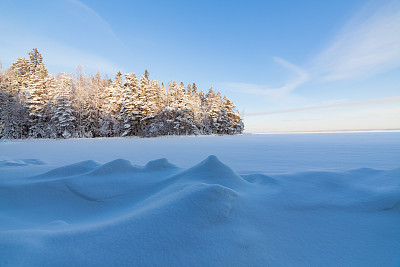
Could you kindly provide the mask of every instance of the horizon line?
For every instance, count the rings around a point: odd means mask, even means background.
[[[303,134],[324,133],[396,133],[396,132],[400,133],[400,128],[395,128],[391,129],[352,129],[332,130],[318,130],[312,131],[314,130],[306,131],[280,131],[260,132],[245,132],[242,134],[295,134]]]

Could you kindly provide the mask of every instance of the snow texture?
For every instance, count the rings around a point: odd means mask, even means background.
[[[400,266],[400,163],[396,157],[400,151],[399,133],[374,134],[286,135],[247,135],[231,137],[178,137],[150,139],[89,139],[17,141],[0,143],[0,266]],[[206,151],[219,153],[203,157]],[[153,160],[145,162],[151,156]],[[279,163],[276,168],[270,166]]]

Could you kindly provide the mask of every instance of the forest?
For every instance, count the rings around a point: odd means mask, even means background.
[[[82,138],[105,137],[124,137],[128,136],[151,137],[166,135],[207,135],[211,134],[228,135],[242,133],[245,128],[239,113],[234,104],[230,99],[211,88],[205,93],[197,88],[195,83],[186,85],[174,81],[169,83],[166,88],[164,84],[150,78],[147,69],[138,79],[135,73],[129,73],[122,75],[121,72],[116,73],[114,80],[102,76],[98,73],[94,75],[84,75],[79,67],[76,74],[60,73],[55,75],[49,74],[43,62],[43,57],[36,47],[29,52],[29,59],[19,58],[5,71],[0,71],[0,138],[7,139],[46,138]]]

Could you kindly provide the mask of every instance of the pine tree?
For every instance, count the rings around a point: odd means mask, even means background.
[[[144,118],[149,114],[150,114],[150,109],[147,97],[149,96],[150,84],[149,79],[145,76],[149,76],[147,71],[147,75],[145,74],[140,77],[140,81],[138,90],[136,94],[137,98],[137,104],[136,104],[138,108],[140,116],[140,120]]]
[[[122,92],[122,103],[121,107],[120,116],[123,121],[124,127],[124,131],[121,136],[129,136],[138,135],[140,118],[139,114],[138,99],[137,93],[138,89],[138,82],[135,73],[129,73],[125,75],[125,81]]]
[[[147,69],[145,69],[145,71],[144,75],[147,80],[149,80],[149,73]]]
[[[26,136],[27,129],[23,119],[27,117],[26,111],[20,103],[18,95],[8,91],[6,87],[1,86],[0,91],[0,106],[1,104],[0,113],[0,138],[13,139],[20,139],[28,137]]]
[[[187,85],[186,93],[190,95],[192,95],[193,91],[192,93],[192,87],[190,83]]]
[[[111,82],[109,86],[105,89],[103,97],[103,105],[101,109],[101,114],[99,119],[100,129],[100,136],[118,136],[121,130],[120,126],[118,122],[120,119],[121,102],[122,92],[122,75],[119,71],[115,76],[115,80]]]
[[[9,114],[10,112],[8,104],[8,91],[7,84],[5,81],[5,77],[0,69],[0,139],[4,137],[4,136],[8,130],[7,122],[9,121]]]
[[[38,138],[46,138],[46,123],[48,123],[47,110],[46,110],[48,98],[46,90],[47,89],[46,85],[47,71],[43,64],[36,66],[36,67],[31,74],[28,84],[25,103],[29,111],[29,137]]]
[[[90,97],[86,103],[87,107],[87,111],[85,120],[86,122],[86,130],[87,134],[91,137],[96,137],[101,136],[100,131],[100,125],[99,121],[100,115],[100,108],[102,107],[104,99],[103,100],[104,93],[104,89],[106,86],[106,82],[100,75],[98,71],[97,74],[90,79],[90,86],[89,84],[90,92]]]
[[[195,92],[194,94],[192,90],[188,90],[189,93],[190,91],[190,95],[188,97],[188,103],[190,114],[190,118],[195,124],[198,130],[198,133],[203,133],[205,128],[204,121],[205,111],[203,106],[202,105],[202,100],[199,93]]]
[[[40,53],[37,48],[33,48],[28,54],[29,54],[30,60],[29,67],[30,65],[30,72],[34,72],[38,66],[43,64],[43,58],[41,54]]]
[[[11,91],[18,93],[20,98],[23,99],[24,94],[27,89],[28,85],[28,82],[30,78],[31,72],[30,73],[29,61],[24,58],[18,58],[16,62],[14,62],[7,72],[6,75],[9,79],[9,83],[11,87]]]
[[[41,138],[50,137],[54,138],[112,136],[147,136],[170,135],[199,134],[232,134],[241,133],[244,127],[239,113],[231,100],[226,97],[222,98],[220,93],[210,89],[207,94],[197,90],[196,83],[190,84],[185,88],[184,84],[175,82],[170,83],[167,90],[155,80],[149,80],[149,73],[146,69],[139,82],[134,73],[127,73],[123,82],[121,72],[116,73],[114,81],[102,78],[99,73],[91,77],[82,74],[81,68],[78,68],[78,75],[74,77],[66,73],[60,74],[55,76],[49,75],[44,65],[42,56],[35,47],[29,54],[29,60],[19,57],[5,73],[0,70],[0,138]]]
[[[214,88],[210,88],[208,92],[207,92],[205,96],[204,101],[206,108],[208,119],[209,117],[208,123],[211,129],[211,133],[215,134],[219,134],[221,130],[221,124],[219,120],[219,116],[222,109],[222,100],[221,95],[216,93],[213,89]]]
[[[244,128],[244,126],[239,114],[239,113],[231,100],[224,96],[223,101],[224,112],[227,116],[226,127],[227,128],[225,132],[227,134],[233,134],[242,133]]]
[[[193,94],[197,93],[197,87],[195,83],[193,83],[192,88],[191,94],[192,93]]]
[[[25,95],[29,78],[29,64],[27,60],[23,58],[19,58],[6,72],[3,77],[3,98],[4,102],[3,112],[4,124],[3,137],[17,139],[26,138],[28,135],[29,124],[28,126],[28,116],[27,109],[25,105]]]
[[[85,109],[86,103],[89,101],[87,100],[90,96],[88,86],[89,82],[88,81],[89,79],[82,74],[82,67],[78,65],[77,71],[77,75],[72,80],[73,86],[72,84],[71,100],[72,108],[76,119],[75,126],[75,131],[74,136],[79,137],[87,137],[84,120],[86,112]]]
[[[70,94],[72,90],[72,78],[65,74],[61,78],[55,98],[55,101],[52,107],[53,109],[51,121],[54,126],[54,131],[52,134],[52,138],[68,138],[74,135],[75,129],[75,124],[76,119],[73,113]]]

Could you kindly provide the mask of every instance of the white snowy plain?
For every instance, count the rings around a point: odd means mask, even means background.
[[[46,140],[0,141],[0,266],[400,266],[400,133],[342,133],[338,134],[307,134],[180,137]]]

